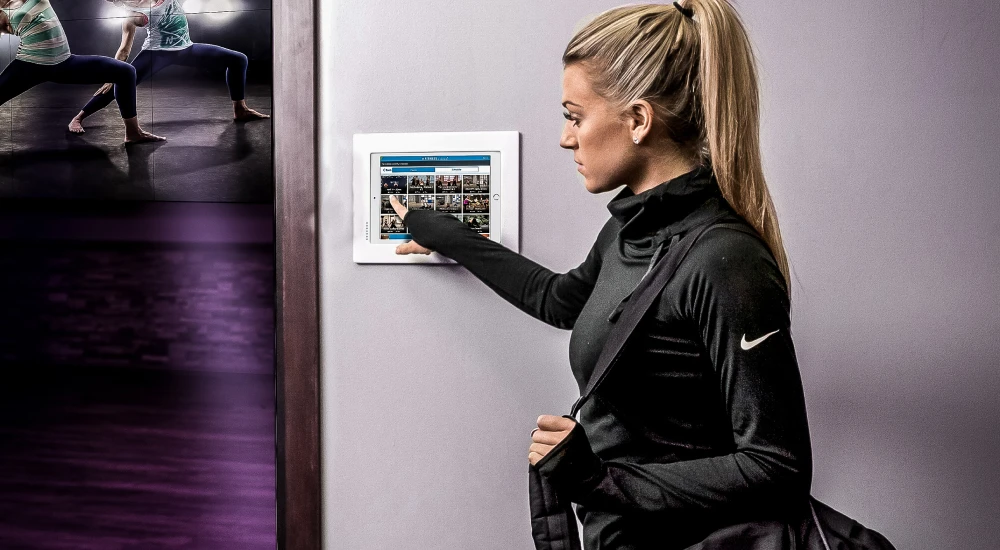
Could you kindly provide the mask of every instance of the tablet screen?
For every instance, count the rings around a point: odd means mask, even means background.
[[[500,204],[499,181],[499,151],[454,153],[440,152],[391,154],[393,153],[372,153],[372,208],[370,240],[373,244],[396,244],[412,238],[404,224],[391,207],[388,197],[395,195],[408,209],[430,209],[453,215],[479,234],[499,242],[499,232],[491,233],[491,220],[498,220]]]

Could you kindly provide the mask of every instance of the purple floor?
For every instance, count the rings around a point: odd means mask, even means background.
[[[230,549],[267,549],[275,547],[274,379],[262,375],[94,369],[40,369],[28,375],[6,380],[0,393],[0,548],[97,550],[179,548]]]
[[[42,365],[80,368],[103,367],[273,374],[274,363],[273,249],[271,245],[232,245],[68,242],[0,242],[0,372],[5,365]]]
[[[272,549],[276,541],[275,460],[275,390],[273,364],[273,248],[269,245],[215,245],[30,241],[0,243],[0,443],[0,550],[29,549],[118,550],[131,549]]]

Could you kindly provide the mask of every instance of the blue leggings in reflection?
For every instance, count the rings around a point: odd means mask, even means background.
[[[244,54],[215,45],[196,43],[182,50],[142,50],[132,62],[136,75],[136,85],[162,69],[172,65],[176,65],[226,71],[226,79],[232,101],[244,100],[248,60]],[[103,94],[95,95],[82,110],[86,117],[108,105],[116,98],[116,92],[109,91]]]
[[[23,93],[29,89],[44,82],[51,82],[63,84],[93,84],[114,83],[114,91],[109,93],[118,97],[119,108],[122,118],[132,118],[136,116],[136,71],[130,64],[109,57],[84,55],[72,55],[67,59],[55,65],[43,65],[14,59],[0,74],[0,105]]]

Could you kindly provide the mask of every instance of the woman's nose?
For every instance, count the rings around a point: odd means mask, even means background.
[[[560,147],[568,149],[574,149],[576,146],[576,141],[575,137],[565,126],[560,139]]]

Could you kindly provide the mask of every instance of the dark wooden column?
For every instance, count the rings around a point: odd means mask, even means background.
[[[318,0],[297,0],[273,2],[274,92],[273,96],[276,229],[277,291],[276,325],[277,333],[277,488],[278,510],[277,526],[278,548],[285,550],[319,550],[321,546],[321,495],[319,397],[319,340],[317,238],[316,224],[318,175],[316,122],[317,54],[316,27]]]

